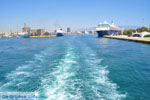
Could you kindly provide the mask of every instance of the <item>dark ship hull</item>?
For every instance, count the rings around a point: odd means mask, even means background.
[[[57,37],[64,36],[64,34],[62,33],[57,33]]]
[[[98,37],[103,37],[105,35],[109,35],[109,31],[97,31]]]

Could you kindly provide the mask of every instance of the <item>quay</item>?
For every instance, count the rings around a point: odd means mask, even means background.
[[[130,37],[123,35],[105,35],[102,37],[115,39],[125,40],[137,42],[148,43],[150,44],[150,38],[146,38],[136,37]]]
[[[35,38],[48,37],[56,37],[56,35],[42,35],[40,36],[30,36],[30,38]]]

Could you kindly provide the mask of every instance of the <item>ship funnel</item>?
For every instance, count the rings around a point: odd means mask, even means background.
[[[108,24],[107,21],[104,21],[104,24]]]
[[[111,21],[111,24],[114,25],[114,23],[115,22]]]

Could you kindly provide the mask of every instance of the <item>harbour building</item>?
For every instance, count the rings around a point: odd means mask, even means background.
[[[44,29],[37,29],[37,34],[40,35],[44,35],[45,31]]]
[[[22,28],[22,32],[28,34],[30,34],[31,28],[26,25],[26,23],[24,23],[24,27]]]
[[[32,35],[37,36],[44,35],[45,31],[45,29],[32,29],[31,31]]]
[[[71,33],[71,28],[69,26],[67,29],[67,33]]]
[[[36,29],[32,29],[31,32],[32,34],[36,35],[37,31]]]

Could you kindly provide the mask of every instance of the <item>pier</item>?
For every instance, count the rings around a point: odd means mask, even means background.
[[[47,37],[56,37],[56,35],[42,35],[40,36],[30,36],[30,38],[34,38]]]
[[[130,37],[123,35],[117,35],[119,36],[115,35],[117,36],[113,35],[115,36],[111,35],[105,35],[102,37],[115,39],[125,40],[137,42],[148,43],[150,44],[150,38],[146,38],[136,37]]]

